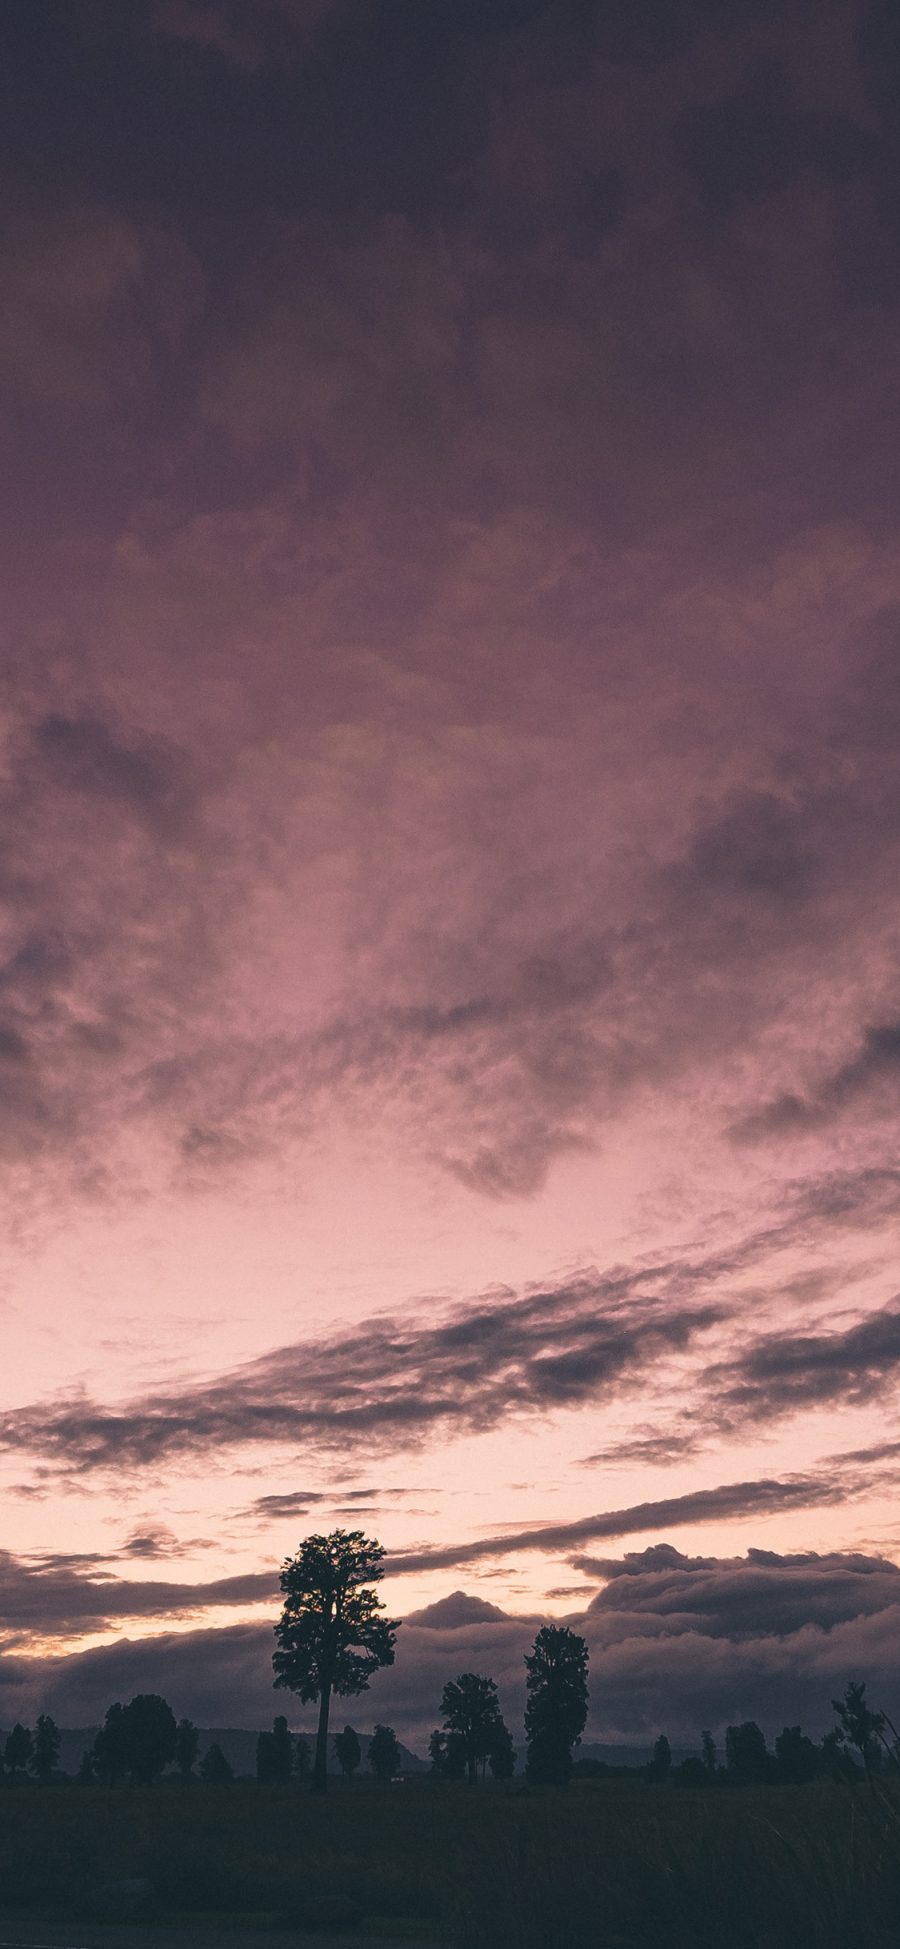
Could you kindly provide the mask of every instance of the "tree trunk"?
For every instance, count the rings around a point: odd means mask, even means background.
[[[331,1686],[325,1682],[321,1691],[316,1746],[311,1789],[312,1793],[325,1793],[327,1789],[327,1747]]]

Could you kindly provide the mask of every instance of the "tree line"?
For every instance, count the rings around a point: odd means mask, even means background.
[[[321,1793],[326,1787],[329,1715],[332,1697],[362,1694],[376,1670],[392,1664],[399,1621],[385,1619],[376,1587],[383,1574],[383,1547],[359,1531],[310,1536],[281,1568],[282,1612],[275,1626],[274,1683],[319,1706],[315,1744],[291,1734],[282,1715],[257,1740],[256,1771],[260,1784],[279,1784],[296,1776]],[[669,1740],[660,1733],[644,1775],[651,1781],[702,1785],[721,1778],[739,1783],[773,1779],[801,1782],[822,1773],[859,1770],[871,1773],[885,1763],[900,1766],[900,1739],[886,1714],[868,1707],[864,1683],[850,1682],[842,1699],[832,1701],[838,1722],[817,1747],[797,1726],[784,1728],[770,1754],[762,1731],[752,1720],[726,1729],[724,1769],[720,1765],[711,1732],[702,1733],[702,1753],[674,1768]],[[573,1774],[573,1753],[586,1723],[588,1700],[588,1648],[584,1639],[564,1625],[541,1626],[525,1659],[526,1779],[537,1785],[564,1785]],[[177,1721],[167,1701],[155,1694],[138,1694],[126,1705],[114,1703],[81,1763],[79,1776],[84,1782],[150,1784],[173,1764],[184,1783],[195,1778],[200,1732],[187,1717]],[[432,1774],[447,1780],[512,1777],[517,1762],[512,1736],[502,1717],[496,1684],[489,1676],[465,1671],[444,1685],[440,1705],[443,1724],[432,1733],[429,1746]],[[18,1723],[0,1752],[0,1776],[14,1785],[32,1776],[41,1784],[58,1777],[60,1732],[50,1715],[41,1714],[33,1731]],[[368,1743],[367,1764],[376,1778],[389,1780],[401,1770],[402,1754],[393,1728],[378,1724]],[[350,1780],[362,1761],[358,1733],[348,1724],[332,1740],[340,1772]],[[208,1785],[228,1784],[235,1774],[219,1743],[213,1742],[199,1761],[199,1777]],[[580,1760],[578,1773],[611,1771],[599,1762]]]
[[[819,1777],[852,1778],[900,1766],[900,1738],[886,1714],[868,1707],[865,1683],[851,1682],[842,1698],[832,1702],[838,1723],[816,1743],[797,1726],[785,1726],[769,1751],[763,1730],[752,1720],[726,1728],[722,1761],[710,1730],[701,1734],[701,1752],[675,1765],[667,1735],[657,1737],[649,1763],[636,1769],[572,1755],[587,1708],[587,1647],[565,1627],[543,1627],[526,1662],[528,1696],[526,1708],[526,1779],[536,1784],[561,1784],[567,1779],[639,1775],[650,1783],[692,1786],[806,1783]],[[171,1766],[183,1784],[228,1785],[235,1773],[217,1741],[210,1744],[198,1762],[200,1731],[187,1717],[177,1721],[168,1703],[157,1695],[138,1695],[126,1705],[112,1704],[91,1746],[83,1754],[78,1776],[81,1783],[151,1785]],[[444,1781],[513,1778],[517,1758],[511,1734],[502,1717],[495,1682],[481,1675],[466,1672],[444,1686],[441,1701],[442,1725],[428,1742],[432,1777]],[[59,1778],[60,1730],[50,1715],[41,1713],[33,1730],[17,1722],[0,1748],[0,1781],[14,1787],[31,1779],[44,1786]],[[256,1741],[256,1780],[261,1787],[310,1782],[312,1749],[304,1734],[292,1734],[282,1715]],[[367,1743],[366,1765],[376,1780],[390,1781],[403,1771],[403,1752],[393,1727],[377,1724]],[[363,1762],[363,1747],[358,1733],[349,1723],[331,1740],[338,1769],[348,1784]]]

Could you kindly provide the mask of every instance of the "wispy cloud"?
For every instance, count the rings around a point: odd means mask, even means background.
[[[140,1468],[163,1457],[198,1457],[211,1449],[255,1443],[304,1442],[332,1449],[379,1440],[402,1445],[434,1433],[478,1432],[512,1414],[547,1413],[601,1398],[686,1350],[724,1317],[721,1306],[673,1302],[642,1295],[638,1275],[583,1273],[569,1281],[516,1299],[504,1294],[449,1312],[441,1320],[377,1318],[329,1341],[296,1342],[202,1386],[144,1396],[117,1410],[79,1397],[16,1410],[0,1419],[0,1448],[46,1457],[63,1472]],[[260,1514],[296,1513],[294,1494],[264,1502]]]

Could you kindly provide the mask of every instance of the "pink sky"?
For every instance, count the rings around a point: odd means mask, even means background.
[[[62,19],[36,1],[12,9],[0,367],[5,643],[0,701],[0,1140],[4,1162],[2,1484],[5,1552],[0,1724],[49,1702],[64,1723],[88,1723],[121,1691],[157,1688],[205,1723],[263,1723],[279,1706],[268,1668],[279,1564],[309,1530],[361,1524],[389,1549],[389,1607],[406,1616],[395,1665],[358,1709],[421,1739],[455,1670],[489,1668],[514,1706],[528,1631],[549,1614],[582,1620],[592,1648],[594,1735],[629,1737],[746,1717],[826,1723],[833,1690],[862,1675],[900,1712],[898,1159],[900,750],[900,509],[896,486],[899,148],[890,7],[847,0],[779,8],[583,10],[531,0],[396,10],[392,40],[374,0],[181,0]]]

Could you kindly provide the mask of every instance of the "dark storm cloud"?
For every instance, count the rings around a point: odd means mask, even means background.
[[[705,1384],[723,1415],[755,1421],[773,1420],[793,1411],[835,1402],[854,1405],[873,1401],[895,1385],[900,1365],[900,1302],[896,1301],[847,1327],[808,1333],[774,1333],[753,1342],[733,1359],[709,1368]]]
[[[0,1557],[0,1613],[6,1633],[36,1632],[62,1636],[106,1628],[120,1619],[196,1613],[211,1607],[248,1604],[273,1599],[278,1587],[275,1572],[252,1573],[216,1579],[193,1585],[175,1582],[126,1580],[100,1567],[101,1559],[20,1558],[4,1551]]]
[[[626,1555],[624,1561],[580,1557],[573,1562],[583,1574],[609,1580],[588,1607],[591,1614],[626,1613],[635,1618],[644,1612],[658,1619],[678,1620],[712,1637],[727,1637],[737,1640],[786,1635],[813,1624],[824,1629],[900,1605],[900,1569],[889,1560],[844,1553],[820,1554],[813,1552],[784,1555],[762,1549],[752,1549],[742,1558],[688,1557],[667,1544]]]
[[[192,794],[186,778],[183,759],[163,745],[141,738],[129,743],[116,736],[105,722],[97,718],[71,718],[52,712],[37,724],[33,733],[35,754],[51,781],[64,789],[119,803],[161,833],[174,836],[183,830],[192,808]]]
[[[861,1095],[874,1095],[881,1084],[887,1084],[891,1094],[885,1108],[893,1109],[900,1077],[900,1022],[891,1022],[867,1028],[857,1052],[823,1078],[814,1094],[807,1098],[786,1092],[735,1124],[731,1133],[738,1141],[753,1142],[775,1137],[789,1137],[818,1127],[856,1106]]]
[[[701,1438],[696,1431],[676,1426],[671,1428],[628,1437],[593,1452],[582,1459],[581,1466],[633,1466],[664,1467],[687,1458],[702,1445]]]
[[[326,1500],[324,1494],[308,1491],[292,1491],[272,1494],[255,1499],[244,1513],[267,1521],[304,1515],[310,1506]]]
[[[896,1716],[900,1694],[900,1573],[894,1564],[873,1556],[752,1551],[739,1558],[688,1557],[660,1543],[620,1560],[604,1558],[586,1566],[605,1583],[587,1609],[566,1619],[589,1642],[591,1703],[586,1737],[603,1739],[654,1738],[662,1726],[679,1741],[699,1742],[699,1729],[755,1717],[771,1737],[783,1724],[800,1722],[815,1735],[831,1723],[830,1700],[858,1673],[865,1672],[871,1697]],[[63,1724],[98,1724],[112,1700],[152,1689],[169,1698],[176,1712],[207,1725],[265,1726],[276,1709],[287,1709],[292,1723],[304,1723],[304,1709],[272,1691],[272,1627],[254,1624],[169,1633],[55,1658],[30,1658],[10,1649],[0,1666],[0,1721],[6,1725],[48,1709]],[[446,1679],[464,1668],[485,1671],[498,1683],[502,1707],[517,1737],[524,1707],[523,1658],[542,1618],[513,1616],[459,1591],[407,1619],[399,1633],[395,1666],[375,1676],[356,1723],[390,1722],[423,1753]]]
[[[727,1520],[748,1515],[839,1504],[858,1489],[860,1482],[836,1468],[831,1474],[824,1468],[819,1474],[771,1480],[730,1483],[557,1524],[543,1524],[471,1542],[392,1554],[390,1561],[396,1571],[448,1568],[526,1551],[562,1554],[583,1542],[599,1537],[614,1538],[632,1533],[711,1520]]]
[[[176,1393],[148,1395],[118,1411],[81,1398],[12,1411],[0,1421],[0,1447],[50,1457],[62,1473],[143,1466],[166,1455],[195,1457],[233,1443],[304,1441],[335,1448],[358,1442],[419,1440],[428,1434],[484,1430],[516,1412],[547,1412],[602,1398],[688,1348],[723,1318],[722,1307],[668,1304],[642,1295],[638,1276],[583,1274],[567,1283],[514,1300],[506,1295],[452,1312],[437,1326],[426,1321],[375,1319],[329,1342],[305,1342],[279,1349],[209,1385]]]
[[[689,864],[700,880],[725,893],[770,896],[775,899],[796,900],[809,888],[813,867],[800,808],[764,792],[740,794],[701,816],[690,845]]]

